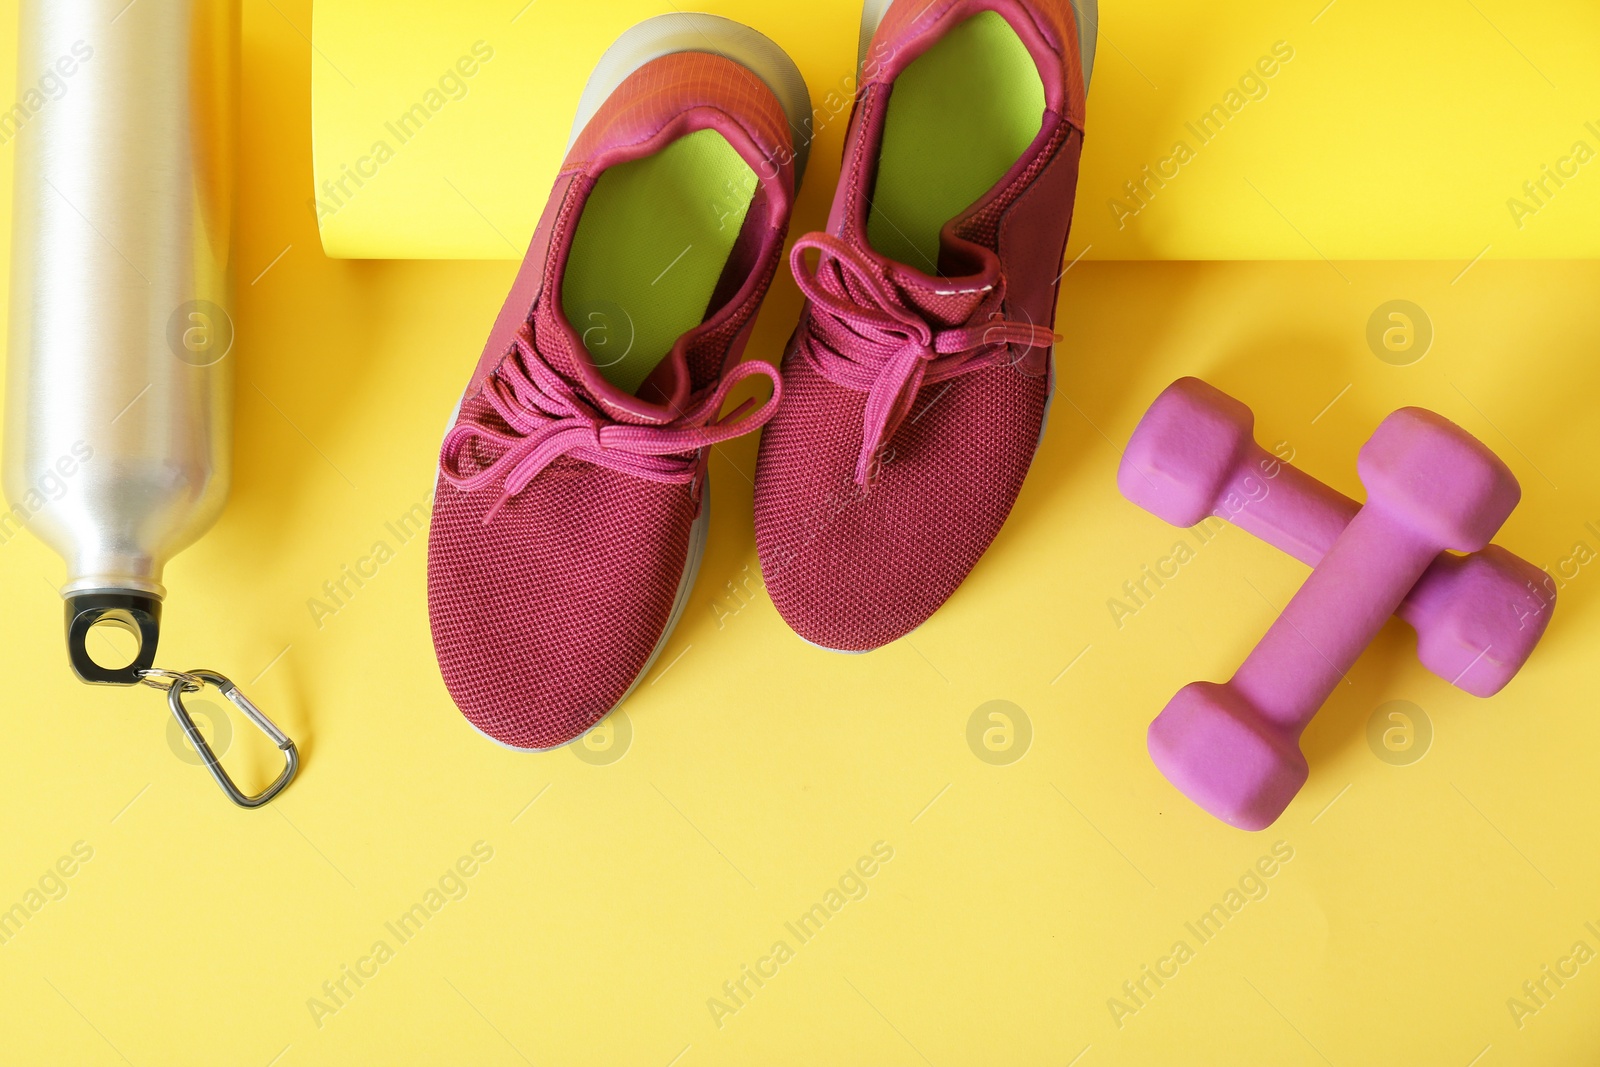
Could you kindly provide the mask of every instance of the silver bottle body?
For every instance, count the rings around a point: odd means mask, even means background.
[[[68,563],[64,596],[105,589],[161,597],[163,565],[215,522],[227,497],[231,459],[233,376],[232,285],[239,62],[239,0],[22,0],[18,68],[20,110],[0,118],[0,133],[15,136],[15,195],[3,480],[11,511],[0,522],[28,527]]]

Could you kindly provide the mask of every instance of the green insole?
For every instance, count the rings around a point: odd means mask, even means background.
[[[876,252],[936,275],[941,227],[986,194],[1021,156],[1041,130],[1046,100],[1037,67],[1027,48],[1001,15],[987,10],[957,25],[927,52],[917,58],[894,80],[888,105],[876,182],[868,217],[868,239]]]
[[[634,394],[682,334],[702,321],[757,188],[754,172],[720,133],[706,128],[679,138],[655,154],[605,169],[585,203],[562,281],[562,308],[604,376],[623,391]]]

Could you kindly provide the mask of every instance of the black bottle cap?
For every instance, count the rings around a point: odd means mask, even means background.
[[[96,591],[66,597],[66,637],[71,668],[81,680],[92,684],[131,685],[140,681],[140,672],[153,666],[158,643],[161,603],[158,598],[141,593]],[[132,662],[120,668],[108,668],[96,663],[87,650],[86,643],[90,629],[101,622],[119,625],[138,637],[138,650]]]

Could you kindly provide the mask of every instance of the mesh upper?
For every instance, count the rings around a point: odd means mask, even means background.
[[[777,610],[799,635],[817,645],[846,652],[873,649],[911,632],[951,596],[996,536],[1016,500],[1038,444],[1048,399],[1049,376],[1002,363],[921,387],[908,416],[889,441],[870,487],[854,482],[867,395],[837,386],[818,373],[793,344],[783,364],[784,404],[762,433],[754,502],[756,538],[767,588]],[[972,261],[974,252],[1004,279],[1002,225],[1016,208],[1020,225],[1042,227],[1065,244],[1072,202],[1018,208],[1019,199],[1059,154],[1077,149],[1079,130],[1063,121],[1044,136],[976,209],[947,226],[940,260],[946,269]],[[844,167],[832,215],[837,236],[877,264],[909,304],[938,326],[958,325],[978,301],[940,294],[873,252],[867,244],[861,200],[869,192],[874,162],[863,146],[881,126],[888,86],[872,80],[864,84],[847,138]],[[946,0],[913,19],[896,11],[924,9],[923,1],[896,3],[879,34],[960,14],[961,3]],[[1023,6],[1042,9],[1066,6],[1065,0],[1036,0]],[[1028,317],[1008,300],[1002,310],[1007,317]]]
[[[665,628],[686,557],[696,507],[686,486],[654,483],[570,459],[560,459],[502,507],[487,526],[482,518],[493,493],[464,493],[441,481],[435,504],[429,552],[430,615],[435,648],[451,696],[470,722],[492,737],[517,747],[544,748],[572,739],[600,720],[627,692]]]
[[[563,455],[484,522],[501,495],[499,483],[468,493],[439,478],[430,533],[428,568],[430,620],[435,650],[447,689],[467,719],[490,737],[518,748],[547,748],[568,742],[588,730],[623,699],[664,637],[691,548],[691,529],[702,502],[697,487],[657,483]],[[572,239],[581,200],[596,176],[587,160],[615,145],[637,143],[695,106],[711,103],[776,160],[789,149],[786,119],[776,99],[752,73],[725,59],[701,53],[680,53],[651,62],[622,83],[582,133],[563,171],[580,171],[559,211],[548,212],[552,234],[544,266],[547,283]],[[692,399],[716,387],[726,368],[737,361],[747,327],[777,266],[786,220],[753,209],[734,252],[708,322],[679,340]],[[563,321],[548,283],[531,308],[521,309],[540,357],[578,389],[580,364],[589,358]],[[480,390],[465,398],[459,417],[507,431]],[[466,467],[495,459],[479,443],[466,458]],[[773,181],[792,182],[792,168],[781,167]],[[649,379],[637,395],[655,404]],[[662,407],[653,421],[667,421],[677,413]],[[726,302],[753,279],[743,297]]]
[[[756,476],[755,523],[764,581],[777,610],[800,636],[823,647],[848,651],[876,648],[907,633],[927,619],[958,587],[994,538],[1014,502],[1032,460],[1045,409],[1046,381],[1003,365],[963,375],[924,389],[883,455],[875,484],[864,488],[854,482],[866,396],[828,383],[802,358],[784,364],[784,404],[764,432]]]

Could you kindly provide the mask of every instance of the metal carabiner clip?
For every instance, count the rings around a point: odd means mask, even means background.
[[[180,672],[153,668],[140,671],[140,682],[167,690],[169,707],[193,747],[218,785],[231,801],[242,808],[253,809],[268,803],[284,789],[296,775],[300,763],[295,743],[245,696],[231,680],[217,672],[203,669]],[[207,683],[214,686],[285,754],[286,764],[279,776],[262,791],[252,796],[242,792],[232,780],[184,705],[183,694],[201,691]]]

